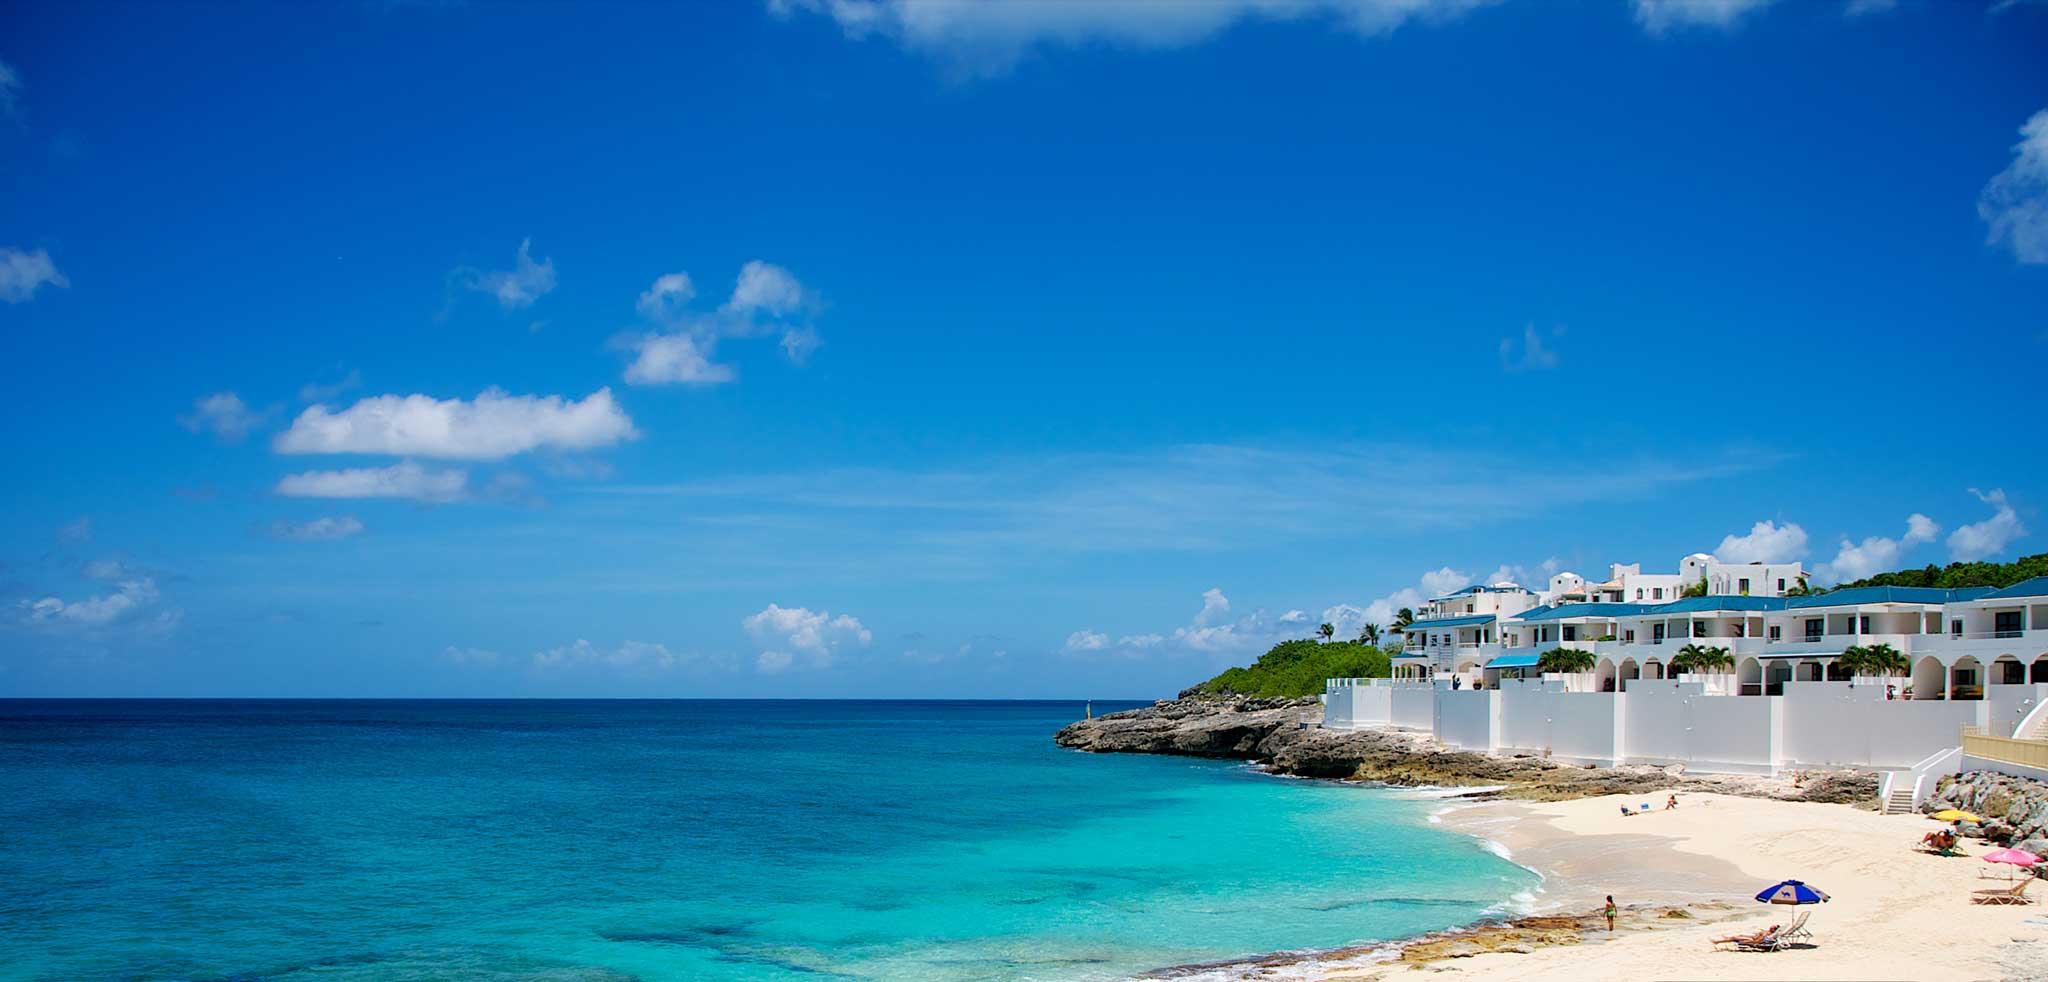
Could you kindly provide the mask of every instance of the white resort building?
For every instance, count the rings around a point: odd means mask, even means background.
[[[1601,583],[1559,572],[1540,593],[1509,583],[1475,586],[1428,601],[1400,631],[1404,645],[1393,657],[1394,679],[1332,679],[1325,688],[1325,725],[1335,728],[1386,726],[1429,731],[1448,746],[1493,752],[1525,752],[1588,764],[1677,763],[1701,771],[1772,773],[1791,768],[1871,768],[1896,772],[1885,783],[1903,808],[1932,788],[1934,775],[1981,767],[2048,779],[2048,577],[2037,577],[2002,589],[1870,587],[1807,595],[1806,574],[1797,564],[1727,564],[1697,553],[1681,561],[1679,574],[1642,574],[1638,565],[1614,565]],[[1835,662],[1849,648],[1883,644],[1904,655],[1911,668],[1904,677],[1853,677]],[[1726,649],[1734,668],[1709,674],[1675,675],[1671,660],[1688,645]],[[1587,653],[1594,667],[1581,674],[1542,673],[1542,654],[1558,647]]]

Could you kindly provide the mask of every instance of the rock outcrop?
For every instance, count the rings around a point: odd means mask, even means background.
[[[2048,846],[2048,783],[1989,771],[1973,771],[1940,778],[1933,793],[1922,803],[1922,811],[1929,813],[1954,808],[1972,812],[1985,820],[1979,825],[1965,827],[1965,834],[1999,843],[2010,843],[2045,856],[2036,846]]]
[[[1681,767],[1638,766],[1600,767],[1564,764],[1528,755],[1504,756],[1449,749],[1420,734],[1387,729],[1335,731],[1320,728],[1321,706],[1313,697],[1295,700],[1184,696],[1147,707],[1080,721],[1063,728],[1054,739],[1062,746],[1094,752],[1148,753],[1253,760],[1280,774],[1412,786],[1501,786],[1500,796],[1536,800],[1559,800],[1617,793],[1642,794],[1678,788],[1815,801],[1871,802],[1878,791],[1876,775],[1849,773],[1794,776],[1794,780],[1685,775]]]

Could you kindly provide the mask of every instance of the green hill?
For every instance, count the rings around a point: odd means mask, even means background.
[[[1880,574],[1835,586],[1833,590],[1872,586],[1957,588],[1979,586],[2005,587],[2034,576],[2048,575],[2048,553],[2021,557],[2010,563],[1976,562],[1959,562],[1940,567],[1930,564],[1921,569],[1910,569]]]
[[[1377,648],[1355,641],[1320,642],[1302,639],[1280,642],[1248,667],[1233,667],[1182,694],[1229,694],[1269,697],[1298,697],[1322,693],[1326,679],[1344,677],[1387,677],[1391,674],[1389,656]]]

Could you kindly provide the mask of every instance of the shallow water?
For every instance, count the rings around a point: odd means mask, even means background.
[[[1431,803],[1383,791],[1269,777],[1235,763],[1064,752],[1049,737],[1080,711],[1079,703],[602,701],[16,702],[0,706],[0,980],[465,980],[1110,979],[1152,967],[1391,938],[1471,922],[1535,880],[1466,837],[1427,824]]]

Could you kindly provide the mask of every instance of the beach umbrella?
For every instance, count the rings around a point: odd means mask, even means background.
[[[2041,857],[2025,850],[2014,848],[2008,848],[1991,852],[1982,857],[1987,862],[2005,864],[2017,867],[2030,867],[2043,861]]]
[[[1965,821],[1973,823],[1982,822],[1979,817],[1970,812],[1954,809],[1950,809],[1933,813],[1930,817],[1935,820],[1945,822]]]
[[[1827,902],[1830,898],[1827,894],[1797,880],[1787,880],[1762,890],[1755,898],[1758,902],[1773,904],[1794,905],[1801,905]]]

